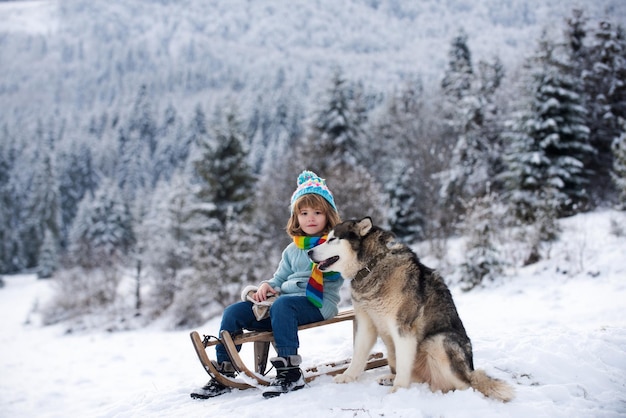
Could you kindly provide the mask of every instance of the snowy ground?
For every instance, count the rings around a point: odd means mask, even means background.
[[[611,234],[610,219],[616,220],[626,230],[626,213],[600,212],[564,220],[564,238],[552,248],[550,259],[518,271],[501,282],[469,293],[453,290],[459,312],[473,343],[476,366],[513,384],[517,393],[516,399],[507,405],[488,399],[471,390],[445,394],[431,392],[421,384],[391,395],[374,380],[386,369],[366,372],[358,383],[335,385],[329,377],[318,378],[304,390],[270,400],[263,399],[258,391],[236,391],[213,400],[199,401],[189,398],[189,391],[208,380],[189,342],[189,330],[173,332],[162,331],[156,326],[138,331],[114,333],[97,332],[65,335],[62,326],[40,327],[36,308],[50,296],[49,282],[36,280],[33,276],[5,277],[6,286],[0,290],[0,417],[141,417],[145,416],[184,417],[210,416],[265,417],[431,417],[626,417],[626,248],[626,237]],[[328,360],[349,358],[351,350],[351,328],[345,323],[301,332],[301,351],[307,366]],[[217,333],[218,323],[217,318],[198,328],[201,333]]]

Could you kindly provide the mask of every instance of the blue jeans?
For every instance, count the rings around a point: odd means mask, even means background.
[[[298,326],[305,324],[321,321],[324,319],[319,309],[313,305],[305,296],[282,296],[277,298],[270,308],[270,317],[257,322],[252,309],[252,303],[247,301],[239,302],[229,306],[224,311],[221,323],[220,331],[225,330],[235,335],[245,330],[262,331],[273,330],[276,350],[279,357],[285,357],[296,354],[299,346],[298,331]],[[220,344],[216,346],[217,359],[219,363],[230,360],[224,346]],[[237,346],[238,351],[242,346]]]

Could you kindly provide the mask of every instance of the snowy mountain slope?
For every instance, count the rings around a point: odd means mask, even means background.
[[[626,318],[623,313],[626,294],[626,235],[612,232],[626,224],[626,212],[603,211],[561,220],[564,230],[561,239],[552,246],[549,259],[522,269],[487,287],[467,293],[452,289],[458,309],[473,343],[476,366],[514,384],[518,398],[507,404],[491,401],[470,390],[446,394],[432,393],[421,384],[391,395],[376,383],[376,376],[387,372],[383,369],[367,372],[356,384],[336,385],[327,376],[314,381],[304,390],[270,400],[263,399],[258,391],[238,391],[210,401],[194,401],[187,395],[195,386],[203,384],[206,379],[189,341],[188,331],[164,332],[156,326],[138,332],[65,334],[62,326],[39,328],[38,308],[50,295],[50,281],[38,281],[32,276],[6,277],[6,286],[0,290],[0,313],[3,318],[0,328],[0,371],[0,417],[148,417],[228,416],[307,417],[429,417],[622,417],[626,415]],[[351,330],[349,324],[337,324],[326,328],[301,332],[301,350],[306,366],[351,356]],[[220,322],[217,318],[197,328],[202,333],[216,333]]]
[[[271,90],[282,84],[293,85],[306,95],[317,93],[337,66],[343,68],[347,77],[386,92],[406,78],[420,75],[428,85],[440,83],[451,40],[462,29],[467,33],[474,60],[492,60],[496,53],[511,69],[534,47],[542,30],[560,31],[564,20],[575,6],[584,7],[587,16],[595,19],[607,15],[618,21],[626,21],[626,5],[618,0],[603,0],[575,3],[559,0],[528,2],[524,0],[438,1],[354,0],[348,2],[299,0],[287,2],[215,1],[150,1],[98,2],[86,1],[60,2],[50,1],[0,2],[0,34],[3,40],[0,63],[4,79],[0,91],[0,104],[17,108],[38,106],[59,106],[63,113],[105,108],[115,104],[122,106],[134,99],[139,83],[150,85],[159,97],[177,102],[208,101],[207,91],[228,91],[253,97],[260,91]]]

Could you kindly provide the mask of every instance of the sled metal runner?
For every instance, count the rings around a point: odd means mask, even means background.
[[[201,363],[208,374],[224,385],[239,389],[247,389],[259,386],[269,386],[271,380],[265,376],[269,350],[269,346],[273,341],[273,333],[269,331],[247,331],[234,337],[226,331],[222,331],[219,339],[206,337],[202,339],[197,331],[192,331],[190,335],[196,352]],[[218,344],[223,344],[230,358],[234,368],[243,376],[246,381],[222,375],[209,357],[205,349]],[[334,375],[339,374],[346,370],[350,363],[350,359],[332,362],[304,370],[304,378],[307,383],[322,375]],[[353,310],[351,310],[342,312],[333,318],[326,320],[300,326],[299,331],[349,320],[353,320],[353,332],[356,326]],[[255,363],[253,369],[248,368],[235,347],[250,342],[254,343],[254,357]],[[365,370],[386,366],[388,361],[381,352],[370,355]]]

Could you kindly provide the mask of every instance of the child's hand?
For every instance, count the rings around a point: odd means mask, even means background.
[[[262,302],[266,300],[268,296],[268,293],[274,294],[278,293],[267,283],[264,283],[259,286],[256,293],[253,296],[254,300],[258,302]]]

